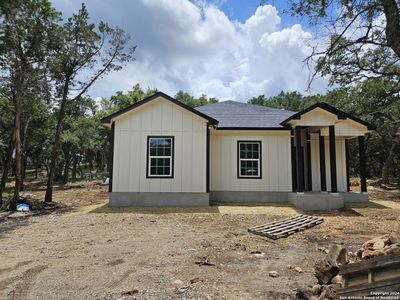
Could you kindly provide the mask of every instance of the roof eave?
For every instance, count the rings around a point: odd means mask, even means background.
[[[103,124],[111,124],[112,120],[134,109],[155,99],[159,97],[162,97],[167,100],[181,107],[202,118],[207,120],[210,124],[215,125],[219,124],[217,120],[201,112],[196,110],[189,106],[177,100],[162,92],[158,92],[154,94],[131,105],[121,110],[109,115],[99,121]]]

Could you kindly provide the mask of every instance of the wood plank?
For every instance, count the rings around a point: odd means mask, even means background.
[[[289,231],[292,229],[296,229],[299,227],[307,227],[307,225],[316,223],[318,223],[314,225],[316,225],[320,223],[322,223],[318,221],[320,220],[310,219],[311,220],[306,220],[302,223],[300,224],[296,224],[285,227],[274,229],[276,230],[271,230],[270,233],[281,232]]]
[[[300,221],[294,223],[284,224],[281,225],[276,227],[270,228],[270,231],[275,232],[275,231],[279,231],[290,228],[298,226],[304,224],[306,222],[310,221],[314,221],[316,220],[312,218],[314,217],[307,217],[309,218],[305,218]]]
[[[312,216],[302,215],[298,215],[300,216],[293,217],[270,223],[262,225],[255,226],[248,229],[248,231],[254,234],[258,235],[265,236],[272,239],[276,239],[290,235],[296,232],[301,231],[319,224],[323,222],[323,218]]]
[[[256,229],[260,227],[271,226],[275,224],[281,223],[287,221],[297,219],[303,217],[304,217],[304,215],[300,215],[295,217],[291,217],[284,219],[280,220],[265,224],[261,225],[254,226],[249,229]]]
[[[316,219],[312,217],[308,217],[310,218],[306,218],[298,222],[286,225],[282,225],[275,227],[274,227],[267,229],[260,229],[260,231],[268,231],[269,233],[280,232],[288,229],[295,228],[301,226],[310,222],[316,222],[320,220],[318,218]]]

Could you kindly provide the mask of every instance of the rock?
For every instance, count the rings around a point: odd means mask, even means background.
[[[176,280],[172,283],[177,286],[182,286],[183,284],[184,283],[180,280]]]
[[[269,276],[275,278],[279,276],[278,272],[276,271],[270,271],[269,274]]]
[[[296,267],[295,270],[299,273],[303,273],[303,271],[300,267]]]
[[[325,260],[326,261],[321,261],[316,263],[314,267],[315,275],[318,280],[319,285],[320,284],[326,284],[330,283],[331,279],[338,274],[339,270],[338,266],[333,266],[329,261]]]
[[[342,275],[338,275],[331,279],[332,284],[336,284],[340,286],[338,287],[342,287],[344,284],[344,279]]]
[[[360,248],[361,249],[358,249],[355,253],[356,256],[360,258],[362,257],[362,252],[363,254],[364,249]]]
[[[368,250],[379,250],[385,248],[383,247],[389,243],[389,234],[387,234],[377,237],[374,238],[366,242],[362,245],[362,248]]]
[[[310,296],[308,300],[318,300],[320,299],[316,296],[312,295],[311,298]]]
[[[395,243],[383,249],[385,254],[400,253],[400,243]]]
[[[331,264],[336,267],[339,267],[347,263],[348,262],[347,251],[345,248],[340,245],[336,244],[332,246],[328,254],[328,259]]]
[[[287,265],[288,270],[289,269],[293,269],[293,266],[289,265]]]
[[[190,289],[190,286],[184,286],[179,288],[178,287],[177,292],[181,294],[184,293]]]
[[[334,300],[336,296],[336,292],[333,286],[331,285],[325,285],[322,289],[321,295],[320,295],[319,299],[325,299]]]
[[[312,294],[315,295],[319,295],[321,293],[322,287],[320,284],[317,284],[313,286],[311,290]]]
[[[197,277],[194,278],[189,281],[191,282],[189,283],[194,284],[199,282],[202,282],[203,280]]]
[[[393,233],[391,234],[390,234],[388,242],[390,244],[400,243],[400,237],[397,233]],[[399,228],[400,230],[400,227]]]
[[[305,290],[297,290],[295,295],[295,299],[300,300],[307,300],[309,299],[311,295],[309,291]]]
[[[129,295],[133,295],[138,293],[140,292],[136,289],[131,289],[133,290],[126,291],[121,293],[122,296]]]
[[[368,250],[363,251],[362,255],[362,259],[367,259],[382,255],[383,255],[386,253],[382,250],[384,249],[378,250],[370,250],[366,249]]]

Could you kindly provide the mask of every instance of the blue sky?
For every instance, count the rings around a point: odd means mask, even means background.
[[[132,36],[132,45],[137,45],[134,62],[129,63],[123,70],[106,76],[93,86],[89,92],[92,97],[108,97],[120,90],[127,91],[138,82],[144,87],[157,88],[172,96],[181,89],[197,96],[204,94],[224,100],[246,101],[252,97],[260,95],[272,96],[282,91],[297,91],[306,94],[309,72],[303,61],[309,54],[316,37],[307,28],[307,24],[299,19],[282,12],[289,7],[281,0],[270,0],[260,7],[260,0],[211,0],[207,2],[201,0],[85,0],[92,21],[97,23],[101,20],[122,28]],[[76,0],[53,0],[53,5],[67,17],[80,8],[81,2]],[[325,93],[328,87],[327,80],[319,78],[312,85],[311,93]]]

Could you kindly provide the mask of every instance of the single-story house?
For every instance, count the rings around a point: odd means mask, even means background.
[[[192,108],[163,93],[159,92],[105,118],[101,122],[111,128],[112,160],[109,189],[110,193],[109,205],[114,207],[143,206],[209,205],[210,201],[225,202],[290,202],[296,207],[308,210],[319,209],[336,209],[351,201],[368,201],[365,165],[365,135],[374,129],[372,125],[354,116],[337,109],[325,103],[317,103],[298,113],[290,111],[232,101],[226,101]],[[361,176],[361,193],[350,192],[348,166],[349,155],[347,149],[348,139],[358,138],[359,147],[359,164]]]

